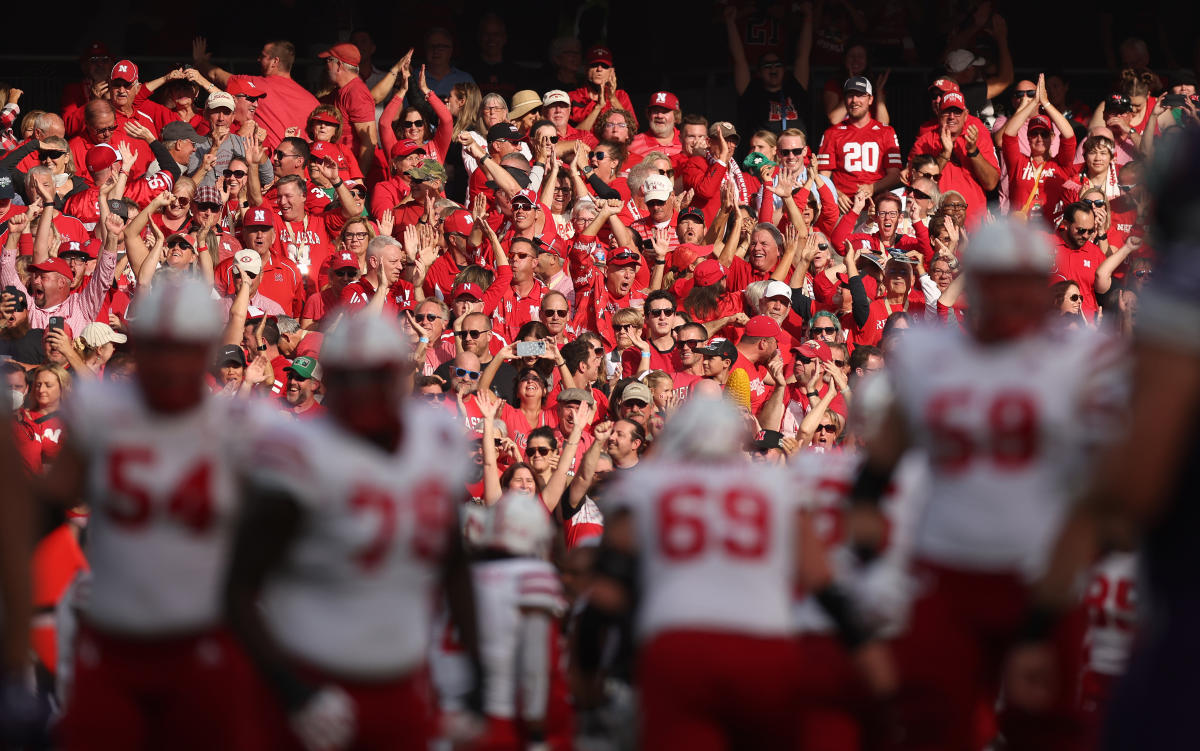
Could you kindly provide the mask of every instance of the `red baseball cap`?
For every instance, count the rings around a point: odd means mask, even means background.
[[[588,52],[586,63],[591,65],[597,62],[603,62],[610,66],[613,66],[613,57],[611,51],[607,47],[600,45],[592,47]]]
[[[139,71],[137,66],[129,60],[120,60],[114,65],[110,74],[110,80],[122,80],[132,82],[138,81]]]
[[[456,209],[443,220],[443,232],[449,234],[459,234],[465,236],[469,236],[473,228],[474,222],[474,218],[469,211],[462,209]]]
[[[672,267],[679,271],[687,270],[697,258],[709,256],[713,253],[714,248],[711,245],[703,246],[690,243],[684,243],[677,246],[672,252]]]
[[[960,88],[958,83],[952,79],[946,78],[938,78],[927,88],[931,91],[937,90],[942,93],[953,92],[959,92]]]
[[[520,199],[524,199],[532,206],[538,206],[537,194],[532,189],[526,188],[513,195],[510,199],[510,204]]]
[[[250,97],[266,96],[266,92],[253,81],[253,79],[247,76],[231,76],[226,89],[227,93],[236,97],[240,95]]]
[[[92,246],[95,241],[81,242],[77,240],[67,239],[59,245],[57,256],[61,258],[65,253],[81,253],[85,255],[90,259],[96,258],[96,252]]]
[[[661,91],[653,94],[650,99],[648,106],[649,108],[658,107],[673,110],[679,109],[679,104],[677,96],[670,92],[665,91]]]
[[[957,91],[951,91],[943,94],[939,106],[939,112],[943,112],[951,108],[956,108],[966,111],[965,102],[962,94]]]
[[[101,41],[93,41],[84,51],[81,55],[81,60],[95,59],[100,58],[109,58],[110,54],[108,47]]]
[[[464,295],[473,297],[477,300],[481,301],[485,298],[478,285],[468,282],[464,282],[456,285],[453,289],[450,296],[451,301],[455,300],[459,297]]]
[[[357,258],[353,253],[345,251],[334,255],[331,262],[330,271],[336,271],[345,268],[358,268],[358,262]]]
[[[359,50],[355,45],[347,43],[341,43],[334,46],[328,50],[319,54],[318,58],[334,58],[348,65],[357,66],[361,63],[361,54]]]
[[[832,360],[832,352],[828,344],[823,341],[814,339],[809,339],[794,349],[799,355],[809,358],[815,358],[827,363]]]
[[[1027,131],[1031,133],[1036,130],[1041,130],[1053,133],[1051,121],[1047,116],[1038,114],[1030,118],[1027,124]]]
[[[322,110],[310,115],[310,122],[316,122],[325,123],[336,126],[340,126],[342,124],[335,115],[326,110]]]
[[[695,283],[701,286],[709,286],[718,282],[725,276],[725,270],[717,259],[709,258],[698,265],[695,269],[693,274]]]
[[[75,217],[62,214],[58,214],[53,221],[53,225],[56,231],[64,238],[78,241],[82,244],[87,242],[91,237],[81,221]]]
[[[418,152],[425,154],[426,152],[423,146],[414,140],[410,139],[405,139],[396,142],[390,150],[390,158],[405,157],[414,153]]]
[[[765,315],[757,315],[749,319],[746,325],[744,334],[746,336],[770,338],[778,338],[783,334],[782,330],[778,323],[773,319]]]
[[[331,143],[325,142],[315,141],[310,144],[310,153],[314,160],[321,160],[328,159],[336,163],[339,152]]]
[[[243,217],[242,227],[263,226],[275,227],[275,223],[268,209],[260,207],[249,209]]]
[[[63,259],[59,257],[51,257],[38,264],[29,266],[30,270],[46,273],[60,273],[69,279],[73,279],[74,274],[69,264]]]
[[[85,158],[86,166],[89,172],[94,173],[98,172],[103,169],[110,167],[117,162],[121,161],[120,153],[112,146],[106,143],[100,143],[88,150]]]

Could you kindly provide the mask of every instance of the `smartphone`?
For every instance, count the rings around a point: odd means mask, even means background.
[[[49,316],[47,328],[50,329],[57,329],[61,330],[65,328],[65,319],[61,316]]]
[[[1169,94],[1163,97],[1164,106],[1168,108],[1182,108],[1186,106],[1187,102],[1187,96],[1183,94]]]
[[[12,285],[6,285],[2,291],[3,295],[10,296],[14,299],[14,308],[15,312],[22,312],[28,309],[27,298],[25,294],[21,292],[18,288]]]
[[[546,351],[546,343],[542,340],[536,341],[520,341],[515,344],[515,353],[517,357],[531,357],[544,355]]]

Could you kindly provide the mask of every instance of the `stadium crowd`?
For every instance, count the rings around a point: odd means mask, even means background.
[[[1127,39],[1111,92],[1097,103],[1075,101],[1060,73],[1016,77],[1003,16],[979,12],[952,36],[928,87],[929,118],[909,144],[888,124],[887,74],[868,76],[871,48],[836,30],[870,24],[848,5],[801,3],[786,47],[763,47],[734,6],[725,11],[737,116],[714,119],[667,89],[635,102],[619,84],[619,69],[642,64],[566,37],[553,42],[554,74],[527,80],[503,59],[504,21],[491,14],[480,23],[477,76],[454,67],[455,37],[441,28],[387,69],[374,68],[368,32],[321,52],[327,80],[315,94],[291,77],[297,50],[285,39],[262,44],[259,75],[234,75],[213,63],[204,38],[194,40],[192,64],[154,72],[92,44],[58,111],[22,111],[20,90],[5,89],[0,160],[0,368],[12,397],[10,492],[38,496],[28,634],[5,609],[5,684],[35,682],[42,704],[5,699],[5,724],[37,716],[65,748],[421,748],[426,738],[478,749],[683,748],[1093,748],[1136,633],[1135,544],[1114,534],[1091,559],[1087,584],[1051,616],[1034,600],[1071,506],[1129,413],[1128,346],[1142,313],[1158,324],[1170,313],[1148,286],[1160,268],[1153,227],[1152,163],[1200,125],[1194,72],[1149,70],[1144,41]],[[810,96],[811,65],[843,63],[845,74]],[[911,38],[881,44],[907,60]],[[8,524],[5,541],[18,550],[22,526]]]

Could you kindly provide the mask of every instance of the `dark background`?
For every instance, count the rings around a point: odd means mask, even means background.
[[[502,6],[470,0],[385,4],[359,1],[273,0],[254,2],[163,3],[159,0],[108,0],[72,12],[31,2],[5,12],[9,32],[0,51],[0,80],[27,91],[21,107],[57,109],[61,86],[78,77],[78,53],[94,40],[102,40],[116,57],[128,57],[141,65],[143,81],[164,73],[175,62],[191,61],[191,38],[205,35],[215,62],[234,72],[258,73],[255,57],[266,39],[285,38],[294,42],[299,53],[294,77],[313,88],[322,69],[314,55],[358,28],[370,31],[377,42],[376,66],[387,67],[412,46],[420,60],[423,32],[438,24],[456,33],[456,58],[469,57],[480,15],[492,9],[508,22],[507,58],[529,66],[531,83],[542,80],[536,68],[546,64],[547,45],[555,36],[575,30],[586,46],[602,39],[613,49],[620,82],[640,110],[650,92],[667,88],[679,94],[683,111],[698,111],[712,118],[734,119],[734,91],[720,3],[634,2],[630,0],[549,2],[542,0]],[[993,7],[1006,18],[1018,78],[1042,70],[1062,70],[1072,84],[1072,94],[1092,106],[1111,87],[1116,44],[1128,36],[1142,36],[1150,46],[1153,66],[1161,73],[1180,67],[1197,67],[1197,14],[1191,3],[1158,0],[1081,2],[1001,2]],[[929,116],[925,88],[944,50],[946,30],[969,13],[979,0],[919,2],[872,0],[853,4],[873,19],[888,11],[904,13],[920,59],[912,64],[874,58],[872,69],[892,68],[887,103],[905,151],[918,124]],[[766,18],[785,59],[790,61],[791,25],[797,21],[790,2],[735,2],[745,15]],[[825,79],[844,75],[834,67],[816,67],[810,89],[816,106]]]

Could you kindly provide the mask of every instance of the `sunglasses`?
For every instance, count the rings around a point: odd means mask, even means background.
[[[191,201],[190,197],[182,196],[175,196],[174,201],[177,206],[181,207],[185,207],[189,205]]]
[[[344,268],[332,272],[337,276],[343,278],[353,278],[357,277],[359,273],[357,269],[349,268]]]
[[[931,200],[931,196],[926,193],[925,192],[915,188],[910,187],[906,189],[907,194],[921,200]]]
[[[1148,269],[1141,269],[1133,272],[1135,277],[1140,278],[1148,277],[1153,275],[1153,271]]]
[[[607,63],[598,61],[590,64],[589,68],[590,67],[606,69],[610,69],[612,66]]]
[[[530,253],[519,253],[511,256],[511,260],[527,260],[533,257]]]
[[[815,326],[810,329],[812,333],[817,334],[836,334],[838,331],[837,327],[832,326],[828,326],[822,327]]]
[[[256,278],[258,274],[253,272],[244,272],[238,268],[234,267],[231,272],[232,276],[237,277],[244,276],[249,279],[252,280]]]
[[[1118,187],[1121,192],[1126,193],[1130,192],[1135,186],[1133,185],[1122,184],[1118,184]]]
[[[832,360],[831,362],[836,366],[840,368],[845,367],[846,363],[844,360]]]
[[[1074,227],[1073,230],[1075,233],[1083,235],[1090,235],[1096,233],[1096,228],[1090,228]]]
[[[550,318],[557,317],[567,318],[569,312],[565,309],[544,309],[541,316]]]
[[[589,153],[588,157],[591,159],[602,160],[606,158],[606,151],[594,151]]]
[[[60,150],[43,150],[39,149],[38,154],[39,160],[53,159],[57,159],[65,155],[67,152]]]
[[[1105,205],[1105,201],[1101,199],[1082,199],[1082,202],[1092,205],[1094,207],[1101,207]]]
[[[551,449],[546,446],[528,446],[526,449],[526,455],[531,457],[536,455],[544,457],[549,455],[551,453]]]
[[[1078,302],[1082,300],[1082,296],[1077,293],[1071,295],[1067,297],[1067,300],[1071,302]]]
[[[704,339],[692,339],[690,340],[679,340],[677,343],[679,347],[686,347],[696,349],[704,344]]]
[[[94,129],[94,132],[99,135],[107,134],[115,132],[118,126],[114,125],[106,127]]]
[[[651,309],[648,314],[652,317],[661,317],[666,318],[674,315],[676,311],[672,308],[661,308],[659,309]]]
[[[455,376],[461,378],[465,378],[469,380],[478,380],[481,375],[480,371],[465,369],[457,366],[454,370]],[[497,441],[497,445],[499,446],[499,441]]]
[[[292,154],[284,152],[280,150],[276,150],[274,153],[275,158],[281,160],[285,158],[290,158],[299,157],[299,154]]]
[[[169,248],[180,248],[188,250],[194,250],[193,246],[189,243],[185,241],[175,240],[177,241],[173,241],[166,246]]]
[[[592,350],[594,355],[603,356],[605,351],[602,347],[596,347]]]
[[[403,122],[403,127],[407,129],[423,127],[425,122],[422,118],[417,120],[409,120]]]
[[[239,179],[246,178],[247,172],[243,170],[224,169],[222,173],[224,177],[235,177]],[[281,152],[276,152],[277,157]]]
[[[488,333],[492,330],[490,328],[485,330],[462,330],[454,333],[457,335],[472,339],[481,337],[484,333]]]
[[[665,176],[669,176],[673,177],[675,175],[675,171],[672,169],[658,169],[657,171],[659,175]]]
[[[941,173],[918,172],[917,174],[922,177],[928,178],[936,183],[940,181]]]
[[[617,324],[613,326],[614,332],[618,333],[628,329],[632,329],[636,328],[634,324]]]
[[[622,261],[629,260],[636,261],[640,260],[640,256],[638,253],[631,251],[623,251],[611,257],[610,261]]]
[[[1014,93],[1014,98],[1019,98],[1026,97],[1031,99],[1036,97],[1036,90],[1015,90]]]
[[[821,432],[836,433],[838,428],[832,424],[824,424],[817,427],[817,432]]]
[[[806,148],[802,147],[801,148],[789,149],[779,149],[778,153],[785,156],[802,156]]]
[[[220,210],[222,206],[218,203],[206,202],[197,202],[195,205],[197,211],[204,212],[215,212]]]
[[[824,250],[828,250],[830,247],[828,243],[818,243],[817,247],[819,248],[817,249],[824,251]]]
[[[290,370],[287,373],[287,379],[290,381],[303,382],[309,380],[309,378],[301,376],[294,371]]]
[[[254,103],[264,98],[267,95],[263,94],[254,96],[249,95],[239,94],[237,97],[246,99],[249,102]]]
[[[549,141],[553,144],[557,144],[559,141],[559,136],[555,134],[556,135],[553,135],[549,136]]]
[[[413,320],[419,323],[428,322],[432,322],[438,320],[441,316],[438,314],[427,313],[429,314],[413,314]]]

